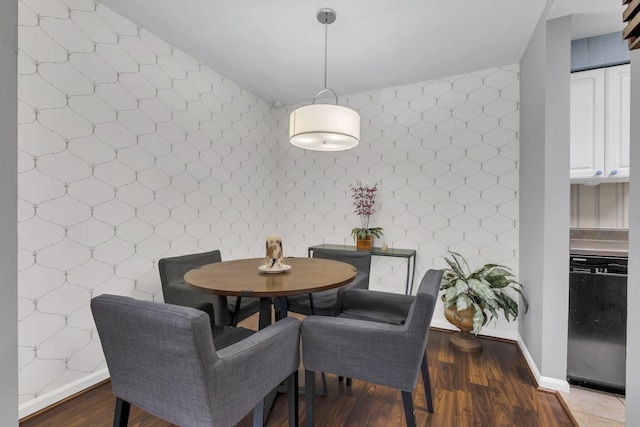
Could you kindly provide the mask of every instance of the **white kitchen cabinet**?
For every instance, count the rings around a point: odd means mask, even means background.
[[[630,65],[624,65],[578,72],[571,75],[570,153],[570,175],[572,182],[604,182],[628,180],[629,172],[630,82]]]
[[[605,85],[605,74],[604,69],[596,69],[571,74],[570,132],[570,176],[572,180],[579,179],[593,179],[602,175],[604,171],[604,143],[605,135],[604,131],[605,101],[604,95]]]
[[[607,69],[606,111],[605,148],[605,171],[618,171],[615,175],[619,178],[628,178],[630,161],[630,67],[628,64]]]

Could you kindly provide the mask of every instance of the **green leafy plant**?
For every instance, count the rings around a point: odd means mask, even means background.
[[[368,235],[371,235],[379,238],[382,234],[383,236],[382,228],[378,227],[372,228],[354,228],[350,234],[355,238],[362,240],[366,239]]]
[[[497,317],[500,310],[504,313],[504,317],[508,320],[517,318],[519,313],[518,304],[509,294],[509,290],[513,290],[521,296],[526,313],[528,309],[528,302],[523,292],[523,285],[514,280],[514,275],[509,267],[496,264],[486,264],[472,272],[463,256],[455,252],[449,252],[452,258],[443,257],[450,267],[442,270],[442,278],[440,290],[444,291],[443,298],[446,309],[455,305],[457,311],[465,310],[470,307],[474,307],[473,324],[473,333],[477,335],[485,322],[485,309],[491,314],[490,320]]]
[[[352,197],[356,208],[355,213],[360,216],[362,227],[354,228],[351,233],[352,237],[363,240],[370,236],[380,237],[383,233],[381,227],[375,227],[369,228],[369,221],[370,215],[376,212],[374,207],[376,194],[378,189],[376,184],[373,186],[362,185],[359,181],[355,186],[351,186]]]

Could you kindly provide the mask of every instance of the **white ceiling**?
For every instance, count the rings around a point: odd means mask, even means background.
[[[352,0],[348,1],[306,0],[101,0],[105,5],[158,36],[270,103],[278,101],[286,105],[310,101],[323,88],[324,58],[324,26],[317,21],[316,14],[319,9],[329,6],[337,11],[337,21],[328,27],[328,87],[341,95],[421,81],[519,62],[531,35],[545,7],[546,0],[405,0],[398,2],[383,0]],[[622,30],[620,0],[557,0],[550,13],[551,18],[577,13],[573,20],[574,38]]]

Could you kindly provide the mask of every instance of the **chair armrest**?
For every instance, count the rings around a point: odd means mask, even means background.
[[[338,299],[339,309],[338,314],[347,317],[374,320],[374,318],[380,318],[378,321],[385,323],[402,324],[415,300],[415,296],[351,288],[353,289],[340,289]],[[385,322],[385,318],[390,320]],[[390,319],[398,319],[393,321]]]
[[[300,360],[299,340],[300,320],[289,316],[261,330],[249,337],[217,352],[220,366],[216,366],[216,376],[221,379],[215,381],[224,384],[231,383],[244,382],[244,385],[237,388],[253,395],[264,396],[277,385],[298,368]],[[228,393],[227,387],[222,387],[219,392]]]
[[[337,375],[359,379],[404,390],[414,390],[426,345],[426,335],[421,339],[410,334],[404,326],[344,318],[337,318],[321,316],[309,316],[303,320],[301,327],[303,362],[305,369],[332,373]]]

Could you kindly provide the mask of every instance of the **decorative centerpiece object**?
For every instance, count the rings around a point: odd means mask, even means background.
[[[370,215],[376,212],[374,207],[377,190],[377,184],[371,187],[358,182],[355,186],[351,186],[352,195],[356,208],[355,213],[360,216],[362,227],[357,227],[352,230],[351,234],[356,240],[357,249],[370,250],[373,246],[373,237],[379,237],[383,235],[382,228],[378,227],[369,228],[369,223]]]
[[[487,310],[491,315],[490,320],[497,317],[500,310],[504,313],[504,317],[509,321],[517,318],[519,313],[518,304],[509,294],[509,290],[514,291],[520,295],[526,312],[528,311],[528,302],[523,292],[523,285],[513,279],[514,275],[508,267],[496,264],[486,264],[472,272],[463,256],[454,252],[450,252],[452,260],[444,257],[450,268],[442,269],[442,278],[440,289],[445,292],[442,296],[445,306],[445,316],[449,322],[458,327],[461,331],[451,336],[450,345],[459,350],[467,352],[478,352],[482,350],[482,345],[476,336],[487,321]]]
[[[266,259],[265,270],[275,270],[282,271],[284,268],[282,260],[283,259],[282,238],[276,235],[267,235],[266,238]]]

